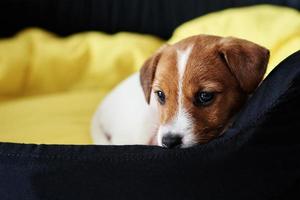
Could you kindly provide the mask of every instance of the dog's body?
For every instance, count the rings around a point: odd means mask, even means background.
[[[167,45],[161,48],[150,58],[146,61],[139,73],[135,74],[123,82],[111,93],[106,97],[94,116],[92,126],[92,134],[95,144],[109,143],[114,144],[155,144],[168,147],[188,147],[198,143],[205,143],[222,134],[230,124],[236,112],[238,112],[249,96],[260,83],[265,72],[269,56],[269,51],[261,46],[245,40],[204,35],[198,35],[183,40],[173,45]]]
[[[158,121],[157,112],[157,107],[154,100],[150,107],[145,100],[143,91],[140,85],[139,73],[135,73],[118,85],[103,101],[94,115],[92,125],[92,137],[95,144],[116,144],[120,145],[125,144],[147,144],[152,136],[155,132],[155,127]]]

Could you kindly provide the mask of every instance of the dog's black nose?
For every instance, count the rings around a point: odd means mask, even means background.
[[[182,137],[179,135],[168,134],[164,136],[163,136],[162,140],[162,144],[164,147],[171,148],[179,147],[182,143]]]

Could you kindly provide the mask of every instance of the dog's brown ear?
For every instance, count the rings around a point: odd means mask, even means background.
[[[140,70],[140,81],[145,97],[146,100],[149,105],[150,102],[151,92],[152,88],[152,84],[154,79],[157,66],[158,63],[161,56],[162,50],[164,47],[165,49],[165,45],[159,49],[155,54],[145,61],[141,69]]]
[[[263,47],[249,41],[230,37],[221,39],[220,44],[219,50],[221,55],[227,64],[231,72],[235,77],[239,83],[242,90],[249,94],[253,92],[257,87],[261,81],[265,73],[269,58],[269,50]]]

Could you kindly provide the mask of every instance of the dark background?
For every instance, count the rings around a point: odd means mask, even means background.
[[[126,31],[153,34],[165,39],[169,38],[176,27],[184,22],[207,13],[231,7],[237,7],[268,3],[269,4],[283,5],[300,9],[300,0],[266,0],[264,1],[258,0],[166,0],[0,0],[0,37],[7,37],[12,35],[26,27],[39,27],[56,33],[63,36],[78,32],[93,30],[102,31],[109,33],[115,33],[121,31]]]

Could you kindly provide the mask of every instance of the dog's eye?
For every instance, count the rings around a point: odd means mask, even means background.
[[[194,101],[194,104],[197,106],[204,106],[209,105],[212,101],[214,97],[214,93],[213,92],[209,92],[201,91],[197,93],[196,93]]]
[[[156,91],[155,93],[160,104],[163,105],[165,104],[165,95],[163,91]]]

